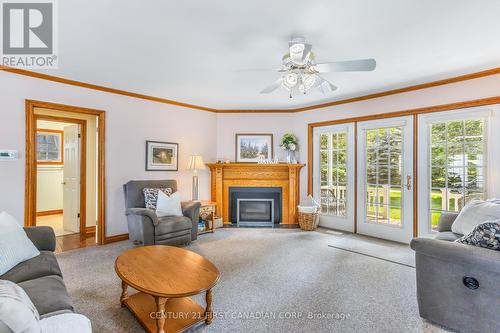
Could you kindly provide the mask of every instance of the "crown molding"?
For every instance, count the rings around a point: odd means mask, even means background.
[[[183,107],[205,111],[216,112],[217,110],[212,108],[186,103],[180,102],[173,100],[157,97],[136,93],[118,89],[102,86],[84,82],[73,80],[51,75],[36,72],[23,69],[14,68],[0,65],[0,69],[7,72],[31,77],[46,80],[89,89],[111,93],[146,100]]]
[[[35,72],[28,70],[9,67],[0,65],[0,70],[11,73],[80,87],[100,91],[131,97],[171,105],[204,111],[218,113],[295,113],[362,101],[429,88],[460,82],[488,76],[500,74],[500,67],[490,69],[449,78],[385,91],[351,98],[296,108],[268,109],[218,109],[176,101],[168,99],[141,94],[113,88],[93,84]]]

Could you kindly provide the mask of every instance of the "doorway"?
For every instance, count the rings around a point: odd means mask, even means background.
[[[91,221],[87,221],[86,214],[81,214],[86,208],[86,169],[87,165],[86,144],[87,121],[78,119],[62,118],[55,120],[51,116],[37,115],[36,154],[37,161],[36,226],[51,226],[57,236],[61,236],[78,233],[82,236],[89,234],[95,234],[95,226]],[[89,198],[95,201],[95,193]],[[87,232],[87,224],[90,230]]]
[[[25,226],[47,225],[52,227],[56,233],[58,250],[63,251],[69,249],[104,243],[104,112],[100,111],[44,102],[27,101],[26,106],[27,125],[26,168]]]

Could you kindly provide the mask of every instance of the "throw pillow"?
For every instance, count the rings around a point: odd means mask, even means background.
[[[180,195],[176,192],[168,196],[161,190],[158,194],[158,198],[157,202],[156,213],[158,217],[171,216],[183,216],[181,205],[181,200]]]
[[[76,333],[92,333],[92,328],[90,320],[86,317],[82,315],[74,313],[65,313],[56,315],[41,319],[40,321],[41,333],[69,333],[67,332]]]
[[[500,251],[500,220],[496,221],[483,223],[475,227],[471,233],[456,240],[454,242],[470,245],[496,250]]]
[[[0,280],[0,323],[7,327],[13,332],[26,333],[40,333],[39,318],[40,318],[39,313],[26,293],[20,286],[10,281],[4,280]]]
[[[151,209],[156,209],[156,205],[158,197],[158,193],[161,191],[165,193],[167,195],[171,195],[172,193],[172,189],[170,188],[144,188],[143,191],[144,196],[145,200],[145,207]]]
[[[467,235],[479,224],[500,219],[500,201],[492,199],[486,201],[478,200],[474,200],[466,204],[461,211],[452,225],[452,232],[463,235]]]
[[[0,275],[3,275],[15,266],[22,262],[37,256],[41,253],[38,250],[28,237],[23,229],[14,217],[5,212],[0,212]]]

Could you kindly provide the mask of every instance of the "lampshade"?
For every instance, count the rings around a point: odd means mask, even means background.
[[[203,159],[201,155],[191,155],[189,158],[188,169],[191,170],[200,170],[205,169],[205,165],[203,161]]]

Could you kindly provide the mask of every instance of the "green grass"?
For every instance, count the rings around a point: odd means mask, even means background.
[[[433,192],[431,196],[431,209],[436,210],[441,210],[443,197],[442,197],[441,192]],[[390,190],[390,206],[401,206],[401,191],[395,190]],[[401,209],[396,207],[391,207],[390,212],[390,219],[401,220]],[[431,213],[431,221],[433,228],[436,227],[441,214],[441,212],[435,211]],[[374,210],[370,213],[374,214]]]

